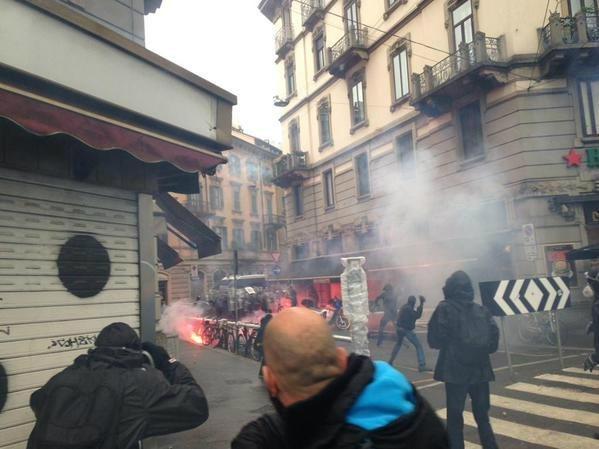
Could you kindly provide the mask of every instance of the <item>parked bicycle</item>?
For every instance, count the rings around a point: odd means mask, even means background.
[[[551,312],[541,312],[537,313],[533,313],[520,315],[518,321],[518,335],[522,343],[535,343],[539,344],[543,343],[548,344],[553,346],[557,345],[558,333],[558,326],[556,314]]]

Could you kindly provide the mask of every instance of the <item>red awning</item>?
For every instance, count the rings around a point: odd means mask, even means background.
[[[120,149],[147,163],[168,162],[185,172],[196,172],[207,171],[219,164],[226,162],[226,158],[207,150],[194,146],[106,117],[30,93],[11,88],[0,88],[0,116],[12,121],[32,133],[42,136],[65,134],[74,137],[93,149],[100,150]]]

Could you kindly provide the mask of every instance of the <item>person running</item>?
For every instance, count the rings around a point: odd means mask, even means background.
[[[593,302],[591,316],[592,319],[587,328],[587,334],[593,333],[594,348],[594,352],[588,355],[583,364],[584,370],[592,372],[599,363],[599,271],[595,270],[592,270],[585,274],[588,286],[583,290],[583,294],[587,297],[593,297]]]
[[[264,415],[244,426],[231,444],[231,449],[309,449],[342,448],[405,448],[448,449],[447,434],[442,423],[430,406],[404,376],[386,363],[354,354],[350,355],[342,348],[337,348],[329,326],[316,314],[306,308],[288,308],[272,319],[265,332],[264,347],[267,362],[263,369],[265,385],[276,412]]]
[[[375,304],[378,305],[381,301],[383,305],[383,316],[380,322],[377,341],[377,346],[381,346],[384,338],[384,332],[385,328],[389,322],[393,322],[396,320],[398,311],[398,298],[394,291],[393,286],[387,283],[383,288],[383,290],[379,296],[375,300]]]
[[[484,449],[497,449],[497,445],[489,417],[490,403],[490,394],[489,383],[495,379],[489,355],[497,351],[499,339],[499,330],[489,311],[482,306],[474,302],[474,291],[469,277],[464,271],[457,271],[448,278],[443,289],[445,300],[439,303],[432,316],[428,328],[428,342],[431,348],[440,350],[433,379],[445,383],[447,410],[447,427],[451,449],[464,449],[463,416],[466,398],[469,394],[472,401],[472,411],[477,424],[481,443]]]
[[[397,340],[390,357],[389,364],[393,365],[395,359],[401,348],[404,337],[410,341],[416,349],[419,369],[420,372],[431,371],[426,365],[425,355],[420,341],[417,335],[414,331],[416,321],[422,317],[423,307],[426,300],[423,296],[419,296],[419,306],[415,310],[416,302],[416,296],[409,296],[407,303],[400,308],[399,314],[396,325],[397,333]]]

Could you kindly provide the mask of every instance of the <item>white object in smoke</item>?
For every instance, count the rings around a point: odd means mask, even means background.
[[[351,321],[350,335],[352,339],[353,351],[357,354],[370,356],[368,336],[368,316],[369,312],[368,303],[368,291],[366,274],[362,267],[365,262],[365,257],[353,257],[349,258],[340,258],[345,269],[341,276],[341,288],[344,313],[348,315]]]

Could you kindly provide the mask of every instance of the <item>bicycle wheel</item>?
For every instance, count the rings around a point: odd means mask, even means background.
[[[261,361],[263,357],[263,355],[262,351],[255,346],[254,341],[252,338],[250,345],[250,355],[253,360],[257,361]]]
[[[247,339],[244,335],[239,335],[238,342],[238,354],[244,356],[244,357],[248,357]]]
[[[227,338],[227,350],[232,353],[236,353],[236,341],[235,334],[231,332],[229,332]]]

